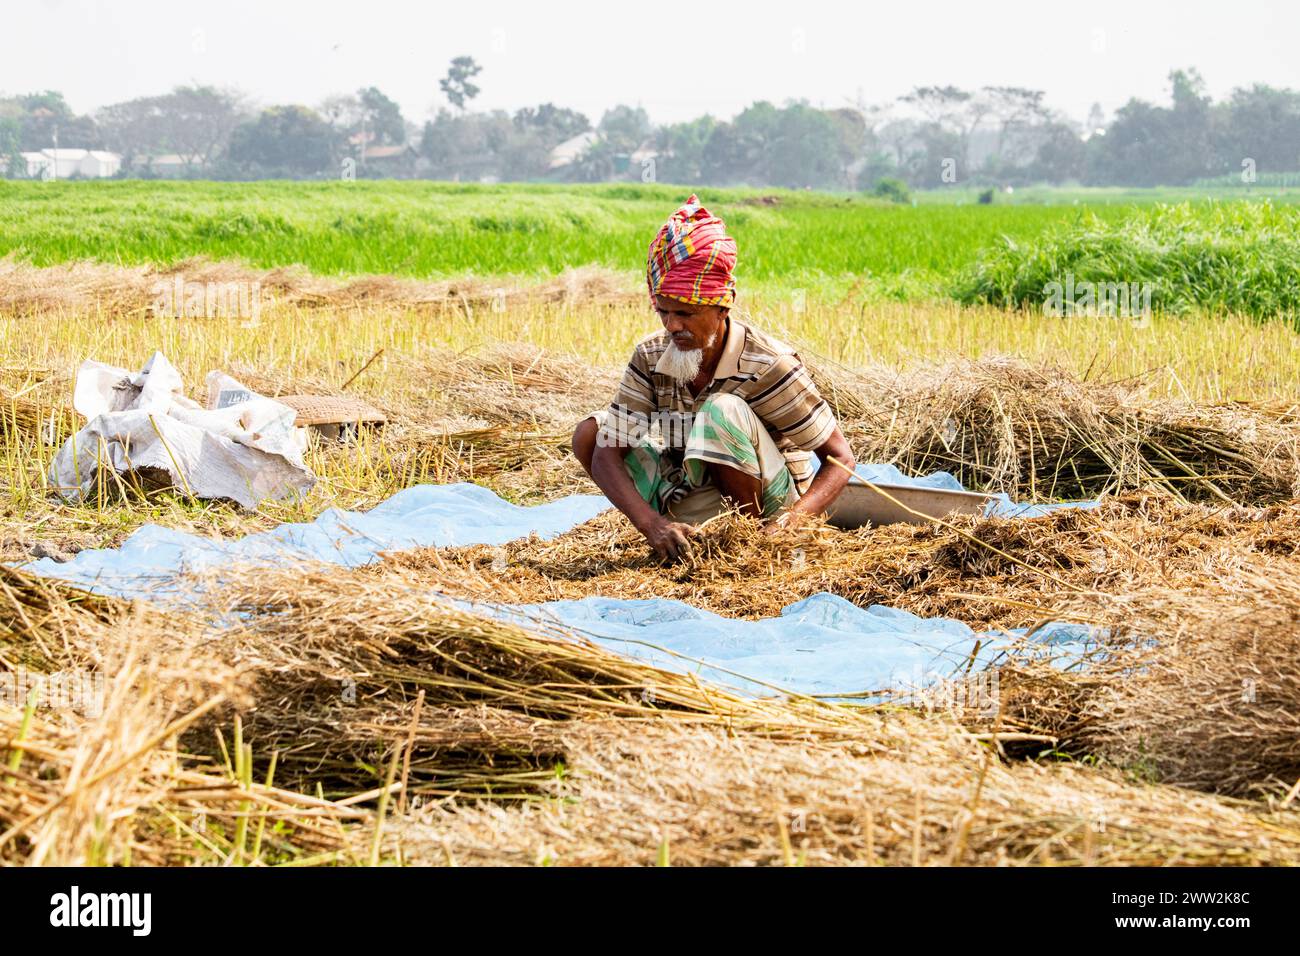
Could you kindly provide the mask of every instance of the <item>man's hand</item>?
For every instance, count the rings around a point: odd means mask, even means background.
[[[793,528],[806,521],[809,516],[802,512],[788,509],[774,518],[764,523],[763,530],[765,535],[774,535],[786,529]]]
[[[660,515],[656,515],[654,520],[641,530],[648,542],[660,557],[670,560],[677,560],[690,554],[691,548],[690,538],[695,536],[700,532],[694,525],[672,521]]]

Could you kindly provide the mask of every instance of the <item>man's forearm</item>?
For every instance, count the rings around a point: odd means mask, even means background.
[[[823,464],[815,476],[806,493],[790,506],[789,510],[803,514],[818,514],[824,512],[834,501],[849,481],[849,475],[833,465]]]
[[[597,443],[592,455],[591,470],[592,478],[609,500],[643,533],[659,516],[641,496],[626,469],[623,458],[629,449]]]
[[[847,441],[837,427],[831,440],[816,450],[821,465],[807,491],[788,510],[801,514],[820,514],[830,506],[849,482],[851,470],[855,467],[856,461]],[[831,456],[835,457],[842,467],[828,461]]]

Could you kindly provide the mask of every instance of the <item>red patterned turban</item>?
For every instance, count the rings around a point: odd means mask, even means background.
[[[736,265],[737,251],[735,240],[727,234],[723,221],[703,208],[693,193],[682,207],[673,213],[651,243],[648,251],[647,282],[651,297],[662,295],[693,304],[731,306],[735,297],[734,269]]]

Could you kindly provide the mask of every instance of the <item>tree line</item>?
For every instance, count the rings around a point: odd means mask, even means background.
[[[829,109],[803,101],[755,102],[728,120],[704,116],[689,121],[655,125],[643,108],[617,104],[594,122],[583,113],[547,102],[513,111],[474,111],[479,66],[469,57],[457,57],[438,84],[448,104],[420,126],[406,119],[396,103],[375,86],[331,97],[313,107],[290,103],[258,108],[240,91],[185,85],[164,94],[125,101],[79,116],[56,90],[0,98],[0,169],[15,177],[27,174],[22,153],[54,146],[112,150],[124,157],[120,177],[181,176],[210,179],[384,177],[495,181],[649,181],[843,190],[925,188],[948,185],[1015,186],[1035,183],[1138,186],[1181,185],[1234,174],[1249,182],[1259,175],[1300,171],[1300,92],[1261,85],[1235,89],[1223,101],[1212,101],[1196,69],[1169,73],[1169,100],[1159,104],[1133,98],[1108,118],[1096,105],[1083,123],[1048,107],[1043,91],[1017,87],[921,86],[887,104],[856,102]]]

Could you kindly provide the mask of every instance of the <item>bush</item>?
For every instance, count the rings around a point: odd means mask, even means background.
[[[1022,243],[1007,237],[963,273],[952,292],[961,302],[1038,309],[1049,299],[1048,286],[1145,284],[1150,290],[1151,310],[1178,314],[1196,312],[1246,315],[1261,319],[1288,318],[1300,330],[1300,209],[1260,203],[1158,206],[1140,210],[1120,222],[1107,222],[1088,212],[1071,224]]]
[[[890,177],[879,179],[874,187],[873,194],[878,197],[883,198],[896,203],[905,204],[911,201],[910,191],[906,183],[899,179]]]

